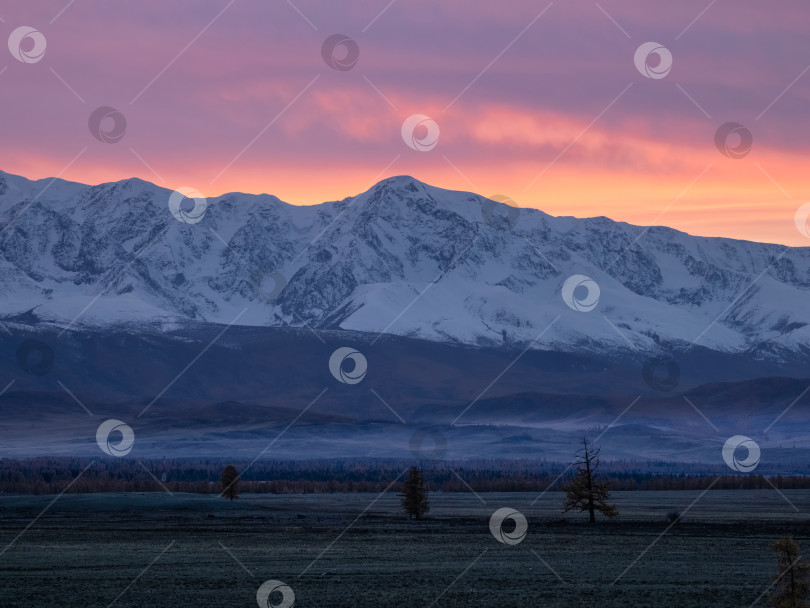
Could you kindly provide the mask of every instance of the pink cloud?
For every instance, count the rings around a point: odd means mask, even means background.
[[[299,0],[296,5],[317,30],[287,4],[240,0],[220,14],[228,0],[122,3],[85,0],[68,6],[63,1],[43,1],[4,8],[4,36],[21,23],[39,28],[49,40],[44,60],[24,65],[6,53],[0,91],[4,144],[0,168],[40,178],[60,172],[86,147],[64,175],[89,182],[137,175],[158,181],[153,170],[169,184],[193,184],[202,189],[269,190],[301,203],[357,192],[397,157],[389,173],[409,173],[442,186],[470,188],[470,180],[482,189],[510,193],[521,190],[564,150],[563,155],[529,194],[533,206],[565,200],[586,214],[588,198],[594,214],[639,218],[644,214],[628,212],[621,200],[662,201],[714,160],[720,168],[703,200],[721,199],[724,191],[733,202],[761,179],[777,198],[783,196],[755,165],[765,166],[793,197],[803,196],[801,159],[810,147],[802,129],[810,96],[810,72],[801,77],[810,48],[806,33],[810,20],[803,1],[787,0],[775,12],[752,0],[711,6],[690,26],[707,5],[703,0],[678,3],[606,0],[600,4],[620,26],[591,3],[557,3],[518,36],[546,5],[520,0],[507,5],[474,5],[460,0],[396,2],[370,0],[347,4]],[[713,145],[715,128],[730,119],[744,123],[755,134],[751,156],[730,166]],[[671,74],[662,80],[647,80],[636,71],[631,58],[637,46],[650,39],[669,46],[675,58]],[[411,151],[398,134],[405,116],[426,113],[441,125],[440,145],[428,154]],[[127,116],[127,132],[120,145],[101,144],[88,133],[87,117],[99,105],[112,105]],[[334,72],[320,59],[321,42],[334,31],[356,38],[361,56],[353,71]],[[713,224],[713,230],[741,235],[740,221]],[[699,227],[703,220],[693,208],[690,220],[681,212],[677,220]],[[763,194],[757,212],[766,215],[775,203]],[[609,182],[616,190],[590,186],[597,179]],[[746,211],[746,225],[755,228],[759,220]],[[265,128],[264,133],[235,161],[236,156]],[[232,162],[232,166],[212,185],[210,180]],[[332,183],[310,183],[312,174]],[[630,82],[633,87],[607,108]]]

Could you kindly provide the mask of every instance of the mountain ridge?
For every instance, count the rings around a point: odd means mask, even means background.
[[[695,348],[680,360],[679,383],[665,391],[647,384],[638,361],[613,362],[592,356],[532,350],[519,357],[515,351],[416,340],[390,335],[371,345],[373,337],[345,331],[319,332],[323,342],[304,329],[233,327],[223,334],[221,326],[195,323],[172,332],[109,330],[60,332],[52,327],[22,329],[12,324],[13,336],[0,338],[0,361],[19,361],[19,346],[32,338],[52,349],[46,370],[33,356],[26,367],[2,366],[0,408],[4,440],[0,454],[5,457],[69,454],[97,455],[96,428],[106,417],[124,421],[135,430],[137,457],[256,457],[273,441],[272,457],[407,457],[412,438],[428,431],[448,439],[448,454],[458,458],[542,456],[564,460],[584,434],[608,432],[603,439],[614,458],[648,457],[681,462],[718,462],[723,441],[736,432],[753,438],[767,451],[769,466],[778,468],[777,455],[789,463],[806,462],[810,441],[801,430],[808,426],[807,365],[756,363]],[[367,374],[359,385],[344,384],[333,376],[328,363],[335,348],[350,345],[368,358]],[[798,446],[788,453],[775,451],[783,444]]]
[[[400,174],[381,179],[365,191],[352,196],[309,204],[288,202],[270,193],[253,193],[237,191],[226,192],[219,195],[206,197],[209,201],[234,196],[239,196],[259,198],[268,197],[292,208],[312,208],[345,202],[368,192],[379,186],[391,182],[408,181],[428,187],[434,190],[452,193],[459,192],[486,199],[480,194],[470,191],[459,191],[432,185],[408,174]],[[796,249],[804,249],[805,247],[788,246],[776,243],[719,236],[700,236],[662,224],[634,224],[621,220],[617,220],[604,215],[583,217],[562,215],[554,216],[539,208],[515,206],[519,212],[537,212],[555,220],[602,221],[630,228],[655,229],[667,230],[682,235],[707,240],[727,241]],[[89,188],[101,188],[130,183],[138,183],[171,193],[172,189],[137,176],[95,184],[88,184],[56,177],[49,177],[30,179],[18,174],[13,174],[0,169],[0,179],[15,178],[34,184],[48,184],[53,182],[84,189]],[[507,199],[498,195],[493,195],[499,199],[488,199],[498,205],[506,205],[500,198]],[[0,196],[6,192],[0,186]]]
[[[618,352],[672,353],[699,345],[726,353],[739,352],[774,361],[810,357],[810,316],[803,305],[810,290],[810,249],[714,237],[698,237],[666,227],[641,227],[604,218],[553,217],[537,209],[519,209],[474,194],[432,187],[408,176],[389,177],[356,196],[311,206],[295,206],[270,195],[226,194],[208,199],[203,216],[189,224],[177,219],[168,206],[172,191],[138,178],[91,186],[65,181],[30,180],[0,172],[0,288],[7,294],[0,311],[6,319],[29,311],[42,321],[73,328],[161,322],[168,328],[182,321],[360,331],[485,346],[524,345],[540,349],[607,354]],[[588,313],[567,306],[561,294],[565,280],[574,275],[589,278],[599,287],[598,304]]]

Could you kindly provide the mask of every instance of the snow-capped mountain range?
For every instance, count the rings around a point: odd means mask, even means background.
[[[810,249],[717,238],[696,237],[665,227],[644,228],[601,218],[554,217],[535,209],[518,209],[475,194],[438,189],[406,176],[387,178],[358,196],[312,206],[292,206],[272,196],[232,193],[202,201],[190,212],[193,199],[171,198],[174,191],[137,179],[91,186],[56,179],[32,181],[0,171],[0,321],[13,324],[29,319],[74,329],[129,325],[171,327],[194,320],[227,324],[352,330],[377,334],[393,334],[435,341],[608,354],[677,351],[695,347],[777,360],[810,354]]]

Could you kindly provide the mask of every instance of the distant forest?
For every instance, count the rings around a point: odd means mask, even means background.
[[[161,492],[220,493],[220,475],[227,464],[233,464],[241,474],[240,489],[242,493],[323,493],[382,492],[410,466],[416,463],[423,469],[427,490],[449,492],[529,492],[558,489],[575,475],[575,469],[565,464],[543,461],[511,460],[478,460],[427,462],[375,459],[268,461],[228,461],[213,459],[116,460],[66,457],[40,457],[27,459],[0,459],[0,492],[16,494],[41,494],[115,492]],[[655,461],[614,461],[601,463],[601,478],[611,483],[611,490],[699,490],[707,488],[717,476],[721,477],[712,489],[803,489],[810,488],[810,465],[804,471],[791,466],[791,475],[729,474],[728,468]],[[390,487],[393,492],[401,489],[399,482]]]

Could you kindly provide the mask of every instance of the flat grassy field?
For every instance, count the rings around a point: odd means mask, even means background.
[[[395,494],[273,495],[245,495],[232,503],[212,495],[125,494],[63,495],[46,510],[55,496],[0,496],[0,606],[28,608],[36,606],[175,608],[179,606],[256,607],[256,591],[265,580],[277,579],[292,587],[298,607],[495,607],[657,606],[673,608],[768,605],[764,596],[776,567],[767,543],[790,533],[810,552],[810,490],[777,491],[711,491],[702,496],[669,531],[668,510],[685,511],[701,492],[614,492],[622,517],[591,526],[579,515],[560,515],[561,494],[549,492],[531,507],[536,494],[433,494],[430,519],[416,523],[402,516]],[[489,530],[489,515],[504,505],[524,513],[530,525],[524,541],[511,547],[497,542]]]

